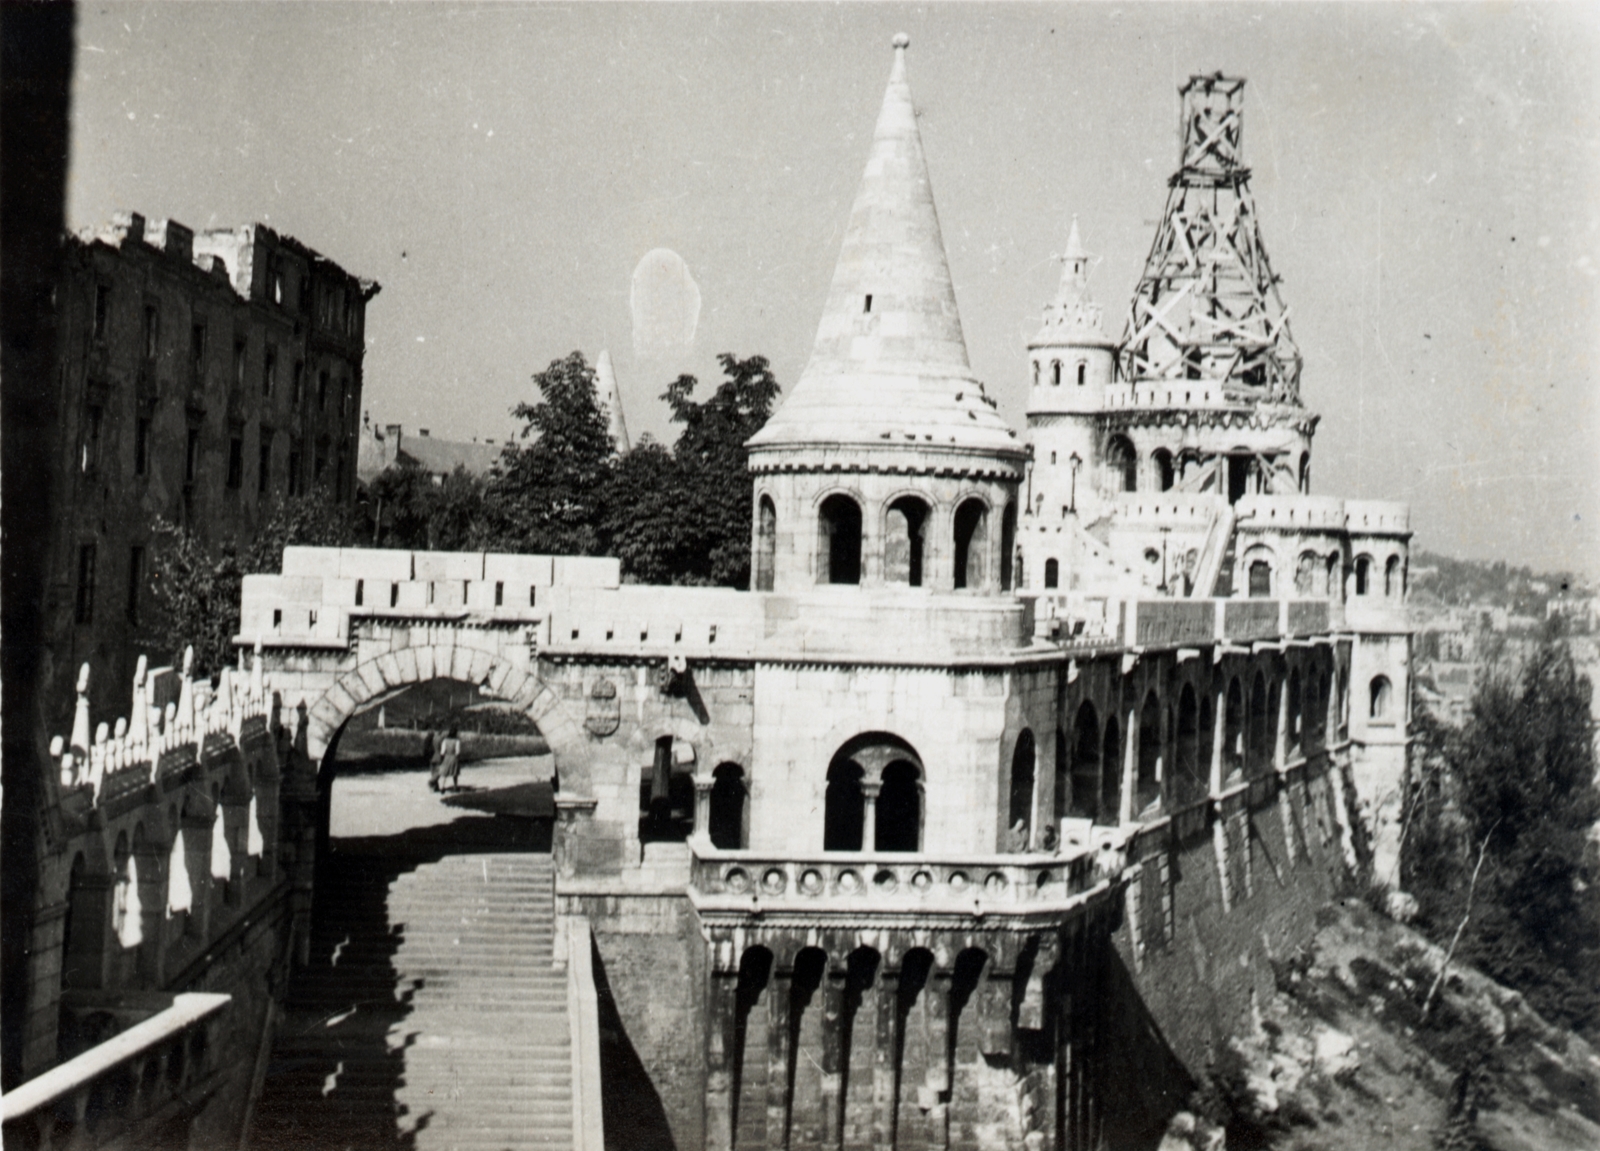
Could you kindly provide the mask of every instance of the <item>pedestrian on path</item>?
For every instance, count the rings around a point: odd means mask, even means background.
[[[439,745],[439,765],[438,770],[441,782],[440,791],[453,791],[459,789],[459,778],[461,745],[456,727],[452,725],[446,736]]]

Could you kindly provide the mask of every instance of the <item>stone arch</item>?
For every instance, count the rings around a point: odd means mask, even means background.
[[[1354,595],[1366,597],[1371,591],[1373,561],[1370,555],[1363,553],[1356,557],[1354,565]]]
[[[1316,593],[1316,581],[1319,557],[1312,551],[1304,551],[1298,557],[1294,580],[1295,594],[1301,598],[1309,598]]]
[[[855,585],[861,583],[864,551],[864,522],[861,500],[854,494],[836,490],[824,495],[817,503],[817,553],[816,582],[820,584],[836,584]]]
[[[1121,762],[1122,743],[1118,722],[1114,714],[1107,717],[1102,743],[1099,809],[1097,819],[1102,822],[1113,823],[1120,822]]]
[[[736,850],[744,848],[748,842],[748,785],[744,768],[738,763],[728,761],[717,765],[712,774],[713,781],[708,798],[707,833],[714,847],[724,850]]]
[[[828,764],[824,797],[824,851],[858,851],[875,849],[879,830],[891,830],[889,850],[917,850],[920,846],[925,776],[922,758],[908,740],[886,731],[864,731],[842,742]],[[884,787],[893,783],[888,814],[877,810]],[[911,770],[888,771],[896,764],[903,764]],[[866,843],[869,828],[872,833],[872,847]]]
[[[1137,491],[1138,455],[1132,443],[1125,435],[1118,434],[1112,436],[1107,442],[1105,453],[1107,489],[1112,493]]]
[[[1311,459],[1309,451],[1302,451],[1299,458],[1298,473],[1298,489],[1301,494],[1310,494]]]
[[[1140,710],[1138,731],[1137,764],[1135,783],[1135,808],[1137,814],[1160,800],[1160,775],[1162,743],[1161,736],[1161,706],[1156,692],[1152,690],[1146,694]]]
[[[1059,560],[1054,557],[1050,557],[1045,560],[1043,576],[1043,585],[1045,589],[1057,589],[1059,585]]]
[[[110,899],[112,880],[104,858],[104,848],[96,834],[90,837],[92,846],[75,854],[69,871],[61,955],[61,985],[63,989],[99,989],[104,981],[106,935],[111,923]]]
[[[1229,682],[1226,695],[1224,724],[1224,781],[1243,769],[1245,746],[1245,708],[1243,690],[1237,676],[1232,676]]]
[[[591,753],[582,718],[530,669],[524,671],[496,651],[464,643],[420,645],[386,652],[362,661],[338,675],[334,682],[309,702],[303,726],[306,756],[326,769],[344,723],[362,707],[382,701],[413,685],[437,679],[453,679],[478,686],[481,690],[525,713],[536,725],[555,758],[555,766],[564,791],[586,797],[591,791]]]
[[[974,495],[963,498],[956,507],[953,518],[954,565],[954,589],[978,589],[985,586],[987,572],[989,521],[990,505],[981,497]]]
[[[1011,768],[1008,808],[1006,822],[1007,850],[1019,850],[1029,844],[1034,833],[1034,797],[1036,786],[1036,764],[1037,756],[1035,742],[1031,729],[1024,728],[1019,734],[1014,745]],[[1020,822],[1023,844],[1015,844],[1010,841]]]
[[[924,806],[922,771],[919,765],[906,758],[897,758],[885,765],[881,778],[881,787],[876,804],[874,848],[886,852],[914,852],[921,849],[923,837]]]
[[[1384,575],[1384,595],[1388,598],[1396,598],[1402,594],[1401,580],[1400,576],[1401,564],[1399,556],[1391,553],[1385,564]]]
[[[1259,669],[1253,677],[1248,706],[1249,741],[1247,765],[1247,772],[1253,776],[1270,763],[1272,747],[1272,724],[1274,719],[1266,677]]]
[[[1192,685],[1185,682],[1180,693],[1176,719],[1174,784],[1172,788],[1174,806],[1181,806],[1202,796],[1206,789],[1199,767],[1201,759],[1199,709],[1197,697]]]
[[[1264,544],[1256,544],[1247,548],[1239,564],[1247,579],[1238,582],[1246,583],[1248,596],[1255,598],[1267,598],[1273,596],[1276,573],[1276,556],[1272,549]]]
[[[1175,483],[1175,468],[1172,453],[1164,447],[1155,449],[1151,456],[1152,472],[1156,482],[1156,491],[1166,491],[1172,489]]]
[[[932,519],[932,509],[927,499],[919,493],[898,493],[886,501],[882,514],[882,530],[884,543],[883,576],[885,583],[915,587],[923,586],[928,552],[927,530]]]
[[[1377,721],[1388,721],[1392,719],[1391,711],[1393,706],[1393,691],[1391,681],[1385,676],[1380,674],[1371,680],[1369,686],[1369,709],[1368,718]]]

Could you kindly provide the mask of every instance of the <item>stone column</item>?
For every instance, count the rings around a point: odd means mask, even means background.
[[[893,1151],[895,1143],[896,1103],[896,1020],[898,997],[899,971],[880,971],[875,999],[873,1082],[873,1151]]]
[[[706,1050],[707,1070],[705,1115],[706,1151],[731,1151],[733,1140],[732,1058],[735,1046],[737,977],[713,970],[708,974],[707,989]]]
[[[779,962],[793,963],[792,955],[775,959],[767,989],[768,1011],[767,1045],[768,1068],[766,1114],[766,1143],[770,1151],[784,1151],[788,1144],[787,1133],[789,1083],[789,1019],[791,1002],[792,966],[778,967]]]
[[[1119,823],[1127,824],[1132,821],[1134,806],[1134,794],[1137,784],[1137,755],[1140,736],[1138,724],[1138,708],[1131,708],[1127,714],[1123,751],[1122,782],[1120,801]]]
[[[1224,775],[1223,760],[1226,737],[1226,705],[1227,701],[1226,686],[1218,688],[1214,713],[1213,732],[1209,780],[1209,788],[1213,797],[1221,792]]]
[[[933,1151],[942,1151],[949,1146],[949,1105],[953,1073],[949,1040],[949,1014],[950,982],[949,973],[936,969],[929,972],[922,994],[927,1029],[928,1066],[924,1090],[928,1129],[928,1147]]]
[[[862,779],[863,811],[862,852],[871,853],[876,851],[875,835],[876,815],[876,803],[882,787],[881,775],[874,773]]]
[[[1289,732],[1289,703],[1287,689],[1280,689],[1277,738],[1275,749],[1275,765],[1280,777],[1277,799],[1283,829],[1287,862],[1292,867],[1296,861],[1297,848],[1290,791],[1283,774],[1286,770]]]
[[[694,842],[702,846],[711,846],[709,831],[709,814],[710,794],[715,781],[712,777],[697,773],[692,777],[695,793],[694,824],[692,835]]]
[[[849,1055],[842,1047],[842,1029],[846,972],[834,972],[831,968],[824,973],[819,993],[822,1000],[822,1040],[820,1089],[822,1114],[820,1125],[822,1147],[837,1148],[842,1146],[843,1124],[841,1091],[843,1079],[842,1069]]]

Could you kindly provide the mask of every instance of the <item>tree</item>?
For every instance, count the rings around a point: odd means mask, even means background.
[[[618,558],[629,577],[644,583],[667,584],[694,565],[681,497],[677,462],[670,450],[646,436],[614,465],[605,496],[601,527],[611,553]]]
[[[245,547],[242,557],[232,543],[209,547],[188,528],[157,520],[151,574],[153,647],[177,666],[186,647],[194,647],[196,674],[211,674],[237,661],[232,639],[239,631],[241,582],[244,573],[281,573],[283,548],[293,545],[346,546],[356,542],[350,509],[336,501],[325,487],[311,493],[278,501],[268,512],[254,539]]]
[[[1600,968],[1600,893],[1586,857],[1590,830],[1600,816],[1590,712],[1591,683],[1577,669],[1555,619],[1516,675],[1495,671],[1479,682],[1464,729],[1445,740],[1442,765],[1441,799],[1420,801],[1404,851],[1403,873],[1419,898],[1424,924],[1440,939],[1464,916],[1470,848],[1486,842],[1484,867],[1469,933],[1461,942],[1462,955],[1499,980],[1521,990],[1539,1011],[1569,1027],[1600,1028],[1600,991],[1593,973]]]
[[[532,377],[542,396],[536,404],[518,403],[512,414],[525,422],[519,438],[529,443],[508,442],[487,485],[482,543],[501,549],[522,552],[580,555],[599,554],[603,543],[598,524],[614,447],[594,386],[594,373],[580,352],[574,352]]]
[[[485,482],[460,466],[437,482],[425,469],[409,461],[387,468],[364,487],[360,498],[365,520],[357,531],[363,543],[371,546],[418,550],[473,550],[489,534],[485,519]]]

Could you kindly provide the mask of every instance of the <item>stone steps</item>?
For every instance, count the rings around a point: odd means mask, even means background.
[[[360,1151],[404,1145],[416,1151],[564,1151],[571,1147],[572,1086],[566,974],[552,967],[554,924],[550,859],[539,855],[479,854],[444,857],[396,875],[403,862],[341,859],[317,897],[310,966],[295,973],[251,1143],[259,1151]]]

